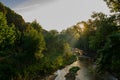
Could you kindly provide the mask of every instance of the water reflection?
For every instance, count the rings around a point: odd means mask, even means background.
[[[64,69],[60,70],[58,70],[55,74],[58,76],[54,79],[57,80],[65,80],[65,77],[64,77],[69,71],[69,69],[75,66],[80,67],[80,69],[77,73],[76,80],[92,80],[92,75],[90,73],[89,68],[90,64],[87,63],[82,61],[82,62],[78,60],[76,61],[72,64],[68,66],[67,65]]]
[[[64,76],[70,71],[68,70],[74,66],[79,66],[78,61],[77,61],[75,62],[74,63],[70,65],[65,67],[64,69],[60,70],[58,70],[55,74],[58,76],[54,79],[57,80],[65,80],[65,77]]]

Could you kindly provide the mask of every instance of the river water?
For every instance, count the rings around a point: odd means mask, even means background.
[[[93,76],[90,71],[89,69],[91,64],[87,63],[77,60],[78,61],[76,61],[70,65],[65,67],[64,69],[60,70],[58,70],[55,74],[58,76],[54,79],[57,80],[65,80],[65,77],[64,77],[69,71],[69,69],[75,66],[76,68],[76,66],[80,68],[80,69],[77,73],[76,80],[93,80]]]
[[[53,74],[57,75],[55,79],[56,80],[66,80],[64,76],[68,73],[70,68],[75,67],[76,67],[76,66],[80,68],[79,72],[78,70],[77,72],[76,79],[75,80],[102,80],[100,79],[96,78],[93,72],[92,72],[94,68],[93,64],[91,62],[87,61],[84,61],[78,60],[72,63],[72,64],[67,66],[63,69],[62,70],[58,70]],[[104,80],[119,80],[114,77],[115,76],[110,75],[106,75],[104,79],[101,79]]]

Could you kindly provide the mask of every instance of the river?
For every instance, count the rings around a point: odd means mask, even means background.
[[[76,66],[80,68],[80,69],[77,73],[76,80],[93,80],[93,76],[90,71],[90,68],[91,64],[90,63],[86,63],[86,61],[82,61],[78,60],[76,61],[70,65],[66,66],[64,69],[60,70],[58,70],[55,74],[58,76],[54,79],[57,80],[65,80],[65,77],[64,77],[69,71],[69,69],[75,66],[76,68]]]
[[[107,74],[104,79],[100,79],[96,78],[94,72],[92,72],[94,68],[94,66],[89,60],[89,59],[85,60],[78,60],[74,62],[70,65],[66,66],[64,69],[58,70],[53,74],[57,75],[55,79],[56,80],[66,80],[64,76],[68,73],[70,68],[75,67],[76,67],[76,66],[80,68],[79,72],[78,70],[77,72],[76,79],[74,80],[119,80],[117,79],[111,75]]]

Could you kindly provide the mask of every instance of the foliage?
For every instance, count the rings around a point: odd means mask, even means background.
[[[77,25],[75,25],[67,29],[62,31],[60,35],[60,38],[62,38],[67,42],[68,42],[69,45],[70,43],[70,47],[75,47],[77,43],[77,42],[79,39],[81,31],[81,28]]]
[[[7,23],[7,22],[4,15],[2,14],[4,13],[0,13],[0,57],[5,50],[10,48],[10,46],[14,46],[14,44],[16,40],[16,35],[17,37],[14,25],[12,25],[8,26]]]
[[[81,22],[80,22],[76,25],[81,25],[79,26],[83,25],[82,32],[81,31],[79,39],[76,45],[76,47],[80,49],[86,51],[84,52],[89,52],[89,38],[91,34],[91,26],[89,26],[89,24],[87,22],[83,21]]]
[[[111,72],[117,76],[118,78],[120,74],[119,66],[120,64],[119,56],[120,56],[119,52],[120,38],[120,23],[119,19],[120,15],[118,14],[114,14],[108,17],[108,16],[100,12],[101,13],[96,13],[94,12],[92,16],[91,15],[92,19],[90,19],[86,22],[82,21],[61,32],[56,31],[58,30],[53,30],[47,31],[42,29],[42,27],[36,20],[31,23],[26,23],[22,17],[18,14],[11,10],[10,8],[6,7],[1,3],[0,4],[0,79],[3,80],[28,80],[33,79],[31,80],[39,79],[43,78],[43,77],[52,73],[57,70],[57,69],[62,68],[69,64],[70,64],[76,60],[76,58],[72,53],[72,48],[78,48],[84,50],[90,54],[86,54],[91,56],[91,52],[97,53],[91,57],[95,58],[99,70],[97,71],[107,71]],[[119,0],[105,0],[110,8],[115,12],[119,12]],[[77,67],[73,67],[75,68],[70,69],[70,71],[75,72],[79,70]],[[85,26],[82,29],[81,25]]]
[[[108,6],[111,10],[113,12],[120,12],[120,0],[104,0]]]
[[[94,35],[90,37],[90,42],[89,40],[90,45],[90,49],[91,48],[95,50],[97,50],[103,47],[106,41],[106,38],[113,32],[117,31],[118,28],[117,27],[115,23],[112,22],[115,20],[108,17],[105,17],[107,16],[102,13],[95,13],[91,16],[96,20],[94,20],[92,25],[95,27],[96,27],[95,34]]]
[[[42,56],[39,54],[41,54],[45,47],[45,44],[44,39],[41,33],[40,35],[36,30],[32,29],[31,29],[29,33],[24,33],[23,39],[22,42],[23,40],[22,47],[25,52],[27,50],[26,54],[27,53],[33,53],[37,56],[35,57]]]
[[[5,80],[21,80],[40,79],[49,74],[50,74],[56,70],[65,66],[68,64],[69,64],[76,60],[75,56],[73,56],[71,52],[71,48],[69,44],[63,39],[65,38],[61,38],[59,32],[56,30],[47,31],[43,30],[41,26],[36,20],[31,23],[25,23],[23,17],[11,10],[10,8],[6,7],[1,3],[0,4],[0,27],[0,79]]]
[[[71,73],[76,74],[77,72],[80,68],[75,66],[69,69],[70,74]]]
[[[75,66],[69,69],[69,74],[68,72],[65,76],[66,80],[75,80],[75,76],[77,75],[77,71],[81,68]]]
[[[103,48],[99,51],[100,55],[100,56],[97,63],[99,64],[99,69],[101,70],[102,69],[107,70],[113,73],[113,74],[117,74],[117,77],[119,77],[120,73],[119,74],[120,70],[119,71],[120,66],[119,67],[120,64],[119,56],[120,56],[119,52],[120,42],[120,33],[118,32],[116,33],[111,34],[107,40],[107,42]]]
[[[6,10],[4,5],[0,2],[0,12],[4,13],[5,15],[7,11]]]
[[[119,33],[120,28],[119,23],[119,19],[118,21],[119,17],[118,14],[114,14],[108,17],[108,16],[100,12],[101,13],[96,13],[94,12],[92,16],[91,15],[92,19],[90,19],[86,22],[83,21],[79,23],[80,25],[83,24],[84,26],[83,31],[79,34],[81,34],[78,42],[77,43],[76,47],[80,48],[80,49],[84,50],[90,54],[86,54],[90,56],[95,60],[93,61],[97,60],[96,61],[98,68],[97,68],[99,72],[106,72],[104,71],[112,72],[112,74],[113,74],[119,78],[120,72],[119,74],[119,70],[120,66],[118,66],[120,62],[118,58],[119,54],[119,44],[120,46],[119,41],[120,43],[119,39],[120,35],[119,36],[120,31]]]
[[[49,57],[51,60],[52,65],[51,65],[54,70],[55,68],[55,70],[64,66],[67,64],[68,64],[74,61],[75,57],[73,59],[73,55],[72,55],[70,46],[62,37],[61,39],[61,34],[57,33],[59,32],[55,30],[52,30],[48,32],[43,36],[45,36],[46,46],[46,48],[45,55]],[[72,59],[74,60],[71,60]]]

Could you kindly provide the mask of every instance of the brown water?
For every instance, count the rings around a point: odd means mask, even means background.
[[[65,68],[61,70],[57,70],[55,73],[55,75],[56,75],[58,76],[54,79],[57,80],[66,80],[64,76],[69,72],[69,69],[75,66],[79,67],[81,69],[77,72],[76,79],[74,80],[97,80],[101,80],[101,79],[96,78],[96,79],[95,78],[95,73],[92,72],[94,68],[93,64],[90,64],[92,63],[88,61],[84,61],[78,60],[76,61],[70,65],[66,66]],[[119,80],[113,76],[109,74],[105,74],[104,78],[102,80],[115,80]]]
[[[80,69],[77,73],[76,80],[93,80],[92,77],[94,76],[92,76],[90,71],[89,70],[90,64],[83,62],[76,60],[78,61],[76,61],[72,64],[68,66],[67,65],[64,69],[60,70],[58,70],[55,74],[58,76],[54,79],[57,80],[65,80],[65,77],[64,77],[69,71],[69,69],[75,66],[80,67]]]

